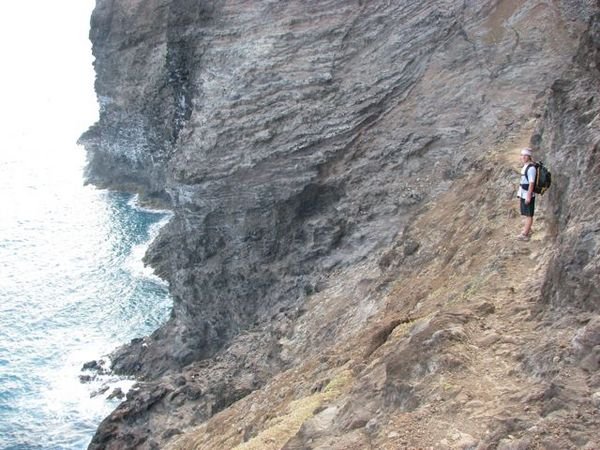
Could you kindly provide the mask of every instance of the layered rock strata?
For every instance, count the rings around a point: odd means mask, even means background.
[[[578,288],[576,304],[590,311],[598,311],[595,241],[593,198],[582,207],[572,207],[568,200],[584,189],[574,170],[585,166],[594,175],[597,153],[596,97],[598,56],[597,21],[578,48],[578,42],[598,5],[589,1],[434,1],[414,2],[280,1],[98,0],[91,22],[101,119],[81,138],[89,152],[89,179],[96,184],[139,191],[170,204],[175,216],[151,247],[147,260],[170,284],[175,304],[170,320],[151,336],[118,350],[113,368],[145,380],[101,426],[90,448],[157,448],[259,388],[279,372],[293,368],[329,346],[360,331],[384,306],[370,289],[388,264],[371,264],[397,245],[408,259],[422,247],[407,232],[424,205],[454,187],[459,176],[482,167],[486,154],[504,139],[519,133],[537,113],[543,117],[531,143],[542,148],[557,171],[559,188],[552,190],[552,235],[562,250],[549,266],[544,298],[560,310]],[[313,300],[337,283],[340,275],[363,268],[365,282],[349,283],[357,293],[323,306]],[[566,164],[564,142],[586,148],[577,165]],[[567,122],[562,122],[565,103],[577,105]],[[444,223],[430,232],[442,233]],[[575,55],[577,64],[566,70]]]

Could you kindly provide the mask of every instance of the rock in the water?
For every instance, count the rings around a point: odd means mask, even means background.
[[[81,370],[95,370],[99,368],[99,365],[97,361],[96,360],[92,360],[92,361],[87,362],[83,365]]]
[[[121,399],[125,397],[125,395],[121,388],[119,387],[118,387],[114,389],[113,390],[107,397],[108,400],[115,399],[113,398]]]

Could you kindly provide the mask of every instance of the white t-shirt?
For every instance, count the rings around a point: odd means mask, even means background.
[[[535,166],[530,163],[526,163],[523,167],[521,171],[521,175],[520,184],[518,192],[518,197],[525,199],[528,191],[520,186],[535,182],[536,176],[536,170]],[[525,174],[528,165],[531,165],[527,171],[527,177]],[[532,197],[536,195],[532,191]]]

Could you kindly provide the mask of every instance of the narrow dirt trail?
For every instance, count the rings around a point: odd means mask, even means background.
[[[464,324],[452,326],[458,337],[441,349],[440,353],[459,355],[462,362],[458,370],[441,370],[427,382],[419,412],[397,415],[387,429],[387,438],[376,443],[374,448],[396,448],[404,446],[432,446],[436,448],[475,448],[479,437],[489,435],[499,422],[505,422],[507,430],[519,423],[530,423],[539,412],[528,404],[539,390],[538,382],[519,370],[523,347],[539,342],[544,336],[532,314],[539,300],[541,284],[551,248],[545,227],[543,198],[538,203],[533,238],[525,243],[515,240],[521,226],[515,193],[518,181],[519,153],[525,139],[521,138],[510,142],[478,163],[478,168],[457,183],[451,191],[436,200],[411,226],[408,235],[420,244],[419,253],[430,254],[429,264],[414,262],[409,278],[401,275],[388,300],[388,314],[394,312],[411,317],[430,317],[442,312],[460,317]],[[390,442],[389,435],[399,437]],[[386,345],[393,345],[393,336]],[[415,266],[421,266],[423,270],[414,270]]]
[[[510,141],[475,164],[477,168],[419,215],[408,231],[408,238],[421,244],[410,269],[401,269],[396,286],[388,298],[388,314],[421,318],[449,315],[456,319],[432,334],[450,336],[438,349],[434,360],[440,366],[413,383],[419,393],[419,406],[412,411],[391,414],[392,419],[381,431],[371,448],[518,449],[576,448],[566,439],[571,429],[581,433],[581,442],[587,442],[598,424],[598,414],[587,400],[591,395],[586,383],[586,373],[568,361],[574,330],[558,328],[545,319],[542,286],[553,249],[545,218],[547,206],[543,197],[538,197],[533,236],[529,242],[516,241],[521,226],[516,195],[519,165],[519,151],[528,141],[522,136]],[[386,345],[388,354],[381,359],[393,359],[394,346],[400,345],[407,332],[392,334]],[[444,367],[444,357],[452,362]],[[595,448],[593,442],[584,448]]]

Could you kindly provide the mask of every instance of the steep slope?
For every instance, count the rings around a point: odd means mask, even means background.
[[[171,320],[150,337],[130,343],[115,354],[114,368],[144,380],[101,426],[90,448],[160,448],[187,429],[211,419],[177,445],[227,449],[244,441],[259,448],[270,439],[289,448],[358,448],[403,445],[455,445],[460,439],[490,446],[519,435],[545,446],[545,430],[570,424],[554,403],[590,407],[598,380],[582,371],[595,369],[598,300],[597,201],[598,129],[597,111],[598,19],[594,20],[577,51],[589,18],[599,9],[597,2],[486,1],[482,2],[209,1],[163,0],[99,0],[91,22],[101,120],[82,137],[90,154],[89,174],[92,183],[136,190],[171,205],[175,217],[154,244],[147,259],[170,283],[175,302]],[[514,149],[531,139],[558,174],[540,228],[529,247],[516,246],[512,239],[518,218],[512,214]],[[584,445],[592,438],[583,424],[596,420],[590,409],[572,423],[582,432],[564,439],[565,445]],[[577,370],[577,383],[555,381],[555,376]],[[575,165],[564,142],[579,148]],[[584,182],[576,174],[583,167],[591,175]],[[554,369],[563,357],[565,371]]]
[[[514,240],[519,226],[515,211],[513,173],[520,146],[527,143],[526,135],[510,139],[479,162],[477,170],[455,183],[454,189],[426,205],[404,234],[382,258],[331,277],[330,286],[310,300],[305,317],[295,326],[294,337],[316,322],[322,323],[321,334],[349,324],[339,315],[342,301],[350,311],[375,302],[377,311],[354,332],[340,332],[336,341],[323,348],[320,336],[305,336],[307,346],[319,346],[319,352],[302,351],[308,357],[264,386],[176,441],[169,449],[284,449],[513,448],[597,448],[598,410],[597,385],[588,384],[588,373],[573,363],[573,329],[563,329],[560,336],[536,313],[544,300],[541,290],[554,244],[548,236],[549,204],[544,198],[532,242],[523,245]],[[554,342],[564,353],[552,363],[556,371],[549,377],[532,372],[528,362],[539,357],[539,343]],[[355,312],[346,314],[356,320]],[[568,374],[569,380],[557,381]]]

